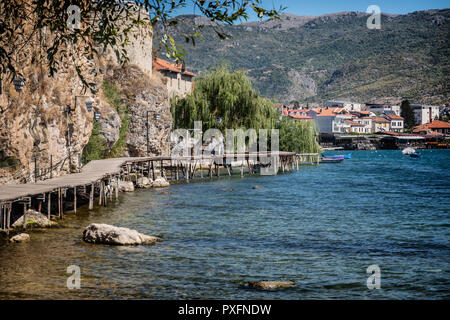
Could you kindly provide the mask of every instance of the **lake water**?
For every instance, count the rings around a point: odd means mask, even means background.
[[[90,212],[81,208],[77,214],[67,214],[62,228],[31,232],[32,242],[20,244],[0,243],[0,299],[70,299],[74,298],[149,299],[450,299],[450,150],[424,151],[421,159],[412,159],[402,155],[400,151],[359,151],[353,153],[353,158],[342,163],[304,167],[298,172],[270,177],[255,176],[239,177],[174,185],[164,190],[140,190],[130,194],[121,194],[119,202],[106,208],[98,207]],[[163,237],[165,241],[152,246],[122,247],[85,244],[81,239],[82,230],[90,223],[105,223],[132,228],[144,233]],[[292,280],[299,284],[296,288],[275,292],[255,291],[246,287],[245,282],[254,280]],[[381,268],[381,290],[368,290],[366,268],[375,264]],[[69,290],[66,286],[68,265],[78,265],[81,269],[81,289]],[[255,184],[265,189],[252,190]]]

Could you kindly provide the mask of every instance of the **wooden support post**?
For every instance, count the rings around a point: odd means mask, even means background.
[[[104,185],[103,180],[100,180],[100,188],[99,201],[99,205],[102,205],[104,194],[103,196],[104,190]]]
[[[6,228],[5,229],[6,221],[6,215],[4,214],[4,210],[3,205],[0,201],[0,217],[1,229],[5,230]]]
[[[11,213],[12,209],[12,205],[11,201],[8,205],[8,216],[6,220],[6,226],[8,229],[8,231],[11,226]]]
[[[104,181],[103,182],[103,198],[104,196],[103,203],[104,207],[108,206],[107,205],[107,200],[106,185]]]
[[[94,197],[95,185],[93,182],[91,185],[89,200],[89,210],[92,210],[93,208]]]
[[[47,210],[48,211],[47,214],[49,220],[51,217],[51,198],[52,192],[50,191],[48,195],[48,199]]]
[[[64,197],[63,196],[63,192],[61,192],[61,199],[60,197],[61,205],[61,219],[63,219],[64,215],[64,205],[63,201]],[[64,195],[66,192],[66,190],[64,190]]]
[[[0,208],[1,226],[2,228],[0,229],[6,230],[7,228],[6,208],[6,204],[0,203]]]
[[[77,211],[77,188],[75,185],[74,190],[74,205],[73,203],[74,210],[73,208],[75,215]]]
[[[61,188],[58,188],[58,216],[61,220],[62,215],[61,208]]]
[[[152,167],[152,176],[153,182],[155,180],[155,176],[154,163],[155,162],[151,161]]]
[[[108,182],[109,188],[108,187],[110,200],[111,202],[113,198],[113,194],[114,188],[112,184],[112,179],[110,175]]]
[[[151,171],[149,170],[151,170],[150,165],[150,161],[147,161],[147,178],[150,178]]]
[[[119,178],[120,177],[116,176],[115,181],[115,196],[116,200],[118,200],[119,194],[118,195],[119,191]]]
[[[200,176],[202,180],[203,178],[203,171],[202,164],[202,160],[200,160],[199,171],[200,169]]]

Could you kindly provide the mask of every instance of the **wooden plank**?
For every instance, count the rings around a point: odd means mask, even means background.
[[[95,185],[93,182],[91,185],[89,200],[89,210],[92,210],[93,209],[94,195]]]
[[[73,208],[75,215],[77,211],[77,187],[72,188],[74,189],[74,210]]]
[[[52,193],[50,191],[48,194],[47,212],[47,216],[49,220],[51,217],[51,197]]]

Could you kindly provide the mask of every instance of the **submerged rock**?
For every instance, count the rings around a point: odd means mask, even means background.
[[[153,187],[157,188],[160,187],[169,187],[170,185],[170,184],[165,178],[161,177],[156,179],[155,180],[153,183]]]
[[[21,233],[19,234],[14,236],[8,241],[15,243],[29,241],[30,239],[30,235],[25,233]]]
[[[119,181],[119,191],[122,192],[133,192],[134,190],[134,186],[133,182],[129,181]]]
[[[152,179],[150,179],[146,177],[142,177],[138,179],[137,178],[136,187],[141,188],[151,188],[153,183]]]
[[[290,288],[296,286],[295,282],[291,281],[261,281],[257,282],[249,281],[248,284],[250,288],[258,289],[263,290],[272,290]]]
[[[154,236],[149,236],[138,232],[138,231],[122,227],[118,227],[110,225],[104,224],[90,224],[83,232],[83,239],[85,242],[97,244],[124,245],[130,245],[153,244],[157,242],[161,242],[163,240]]]
[[[50,227],[57,225],[57,223],[48,219],[45,215],[34,210],[30,209],[26,211],[26,228],[31,227],[43,228]],[[13,229],[14,228],[22,228],[24,227],[23,222],[24,224],[24,216],[22,215],[19,219],[12,224]]]

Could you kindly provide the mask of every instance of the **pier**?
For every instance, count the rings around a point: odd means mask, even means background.
[[[17,215],[24,217],[26,223],[26,213],[27,209],[33,209],[47,215],[49,219],[53,216],[63,218],[66,211],[76,212],[78,206],[88,203],[88,209],[92,210],[96,201],[101,205],[106,206],[108,202],[118,198],[120,181],[138,181],[139,178],[146,177],[154,180],[160,176],[170,181],[183,181],[220,177],[221,173],[231,176],[233,168],[238,168],[241,176],[246,173],[250,175],[257,173],[257,168],[267,163],[267,159],[278,159],[270,165],[276,165],[275,171],[289,172],[299,168],[300,163],[319,163],[319,154],[297,154],[289,152],[268,152],[266,153],[252,153],[228,155],[220,155],[181,157],[158,156],[150,157],[133,157],[96,160],[90,162],[82,168],[81,172],[26,184],[9,184],[0,186],[0,230],[9,230]],[[231,164],[227,165],[226,158],[231,158]]]

